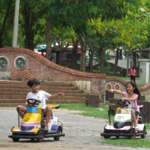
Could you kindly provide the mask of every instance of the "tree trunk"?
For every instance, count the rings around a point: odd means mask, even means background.
[[[81,58],[81,62],[80,71],[81,71],[85,72],[86,62],[85,64],[86,54],[86,50],[85,39],[84,34],[80,34],[81,44],[81,51],[82,49]]]
[[[52,50],[51,47],[52,43],[51,36],[51,27],[52,27],[51,23],[47,18],[46,27],[45,33],[46,37],[46,46],[47,44],[46,53],[46,58],[50,60],[51,58],[52,51],[51,53]]]
[[[77,59],[78,45],[78,41],[74,41],[76,42],[73,42],[73,46],[72,55],[72,69],[77,69]]]
[[[34,48],[34,41],[33,43],[34,39],[33,26],[35,21],[34,18],[35,20],[34,14],[32,10],[33,10],[33,7],[32,9],[26,0],[24,3],[23,12],[25,23],[24,22],[25,34],[25,48],[27,48],[33,50]]]
[[[129,52],[126,53],[127,57],[127,70],[126,74],[128,77],[129,71],[128,72],[129,69]]]
[[[133,65],[136,69],[137,65],[136,60],[137,59],[136,56],[136,52],[133,51]]]
[[[116,53],[115,62],[114,66],[115,64],[114,69],[114,75],[117,75],[117,68],[119,56],[119,49],[117,49]]]
[[[100,60],[100,72],[103,73],[104,73],[104,54],[103,50],[104,52],[103,47],[101,47],[98,49],[98,53]]]
[[[0,29],[0,48],[4,47],[3,46],[3,42],[2,37],[3,32],[5,29],[5,25],[9,16],[10,11],[13,3],[12,0],[9,0],[7,6],[8,6],[6,12],[2,25],[2,27]]]
[[[89,53],[89,72],[93,72],[93,52],[92,49]]]

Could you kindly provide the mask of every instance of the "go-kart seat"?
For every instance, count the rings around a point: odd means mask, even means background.
[[[145,106],[143,105],[137,105],[138,110],[140,113],[140,110]]]

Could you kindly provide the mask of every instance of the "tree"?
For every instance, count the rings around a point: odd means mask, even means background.
[[[96,33],[98,38],[96,38],[99,45],[99,47],[97,43],[97,51],[100,57],[101,61],[101,72],[104,72],[104,65],[103,63],[104,61],[102,56],[104,56],[104,49],[108,48],[108,46],[112,48],[118,48],[123,45],[123,46],[127,44],[125,41],[128,41],[128,45],[132,39],[128,40],[130,37],[131,36],[126,37],[124,40],[122,35],[123,31],[121,30],[124,30],[124,36],[127,31],[127,26],[132,26],[131,21],[133,22],[134,22],[136,18],[135,16],[134,19],[134,21],[132,21],[133,18],[130,14],[130,16],[132,19],[130,19],[130,21],[128,17],[130,13],[135,14],[137,14],[139,6],[141,5],[140,0],[134,1],[136,0],[128,1],[121,0],[119,1],[103,1],[103,4],[101,8],[101,13],[98,19],[94,20],[93,20],[92,24],[94,27],[95,33]],[[138,45],[136,44],[140,42],[137,40],[132,40],[132,46]],[[128,24],[124,21],[127,20],[129,21]],[[135,38],[133,34],[131,37]],[[136,39],[138,39],[139,36],[138,35]],[[134,44],[133,41],[136,41]],[[116,63],[117,65],[117,61],[116,59]]]
[[[39,12],[35,11],[37,12],[34,11],[38,9],[39,8],[35,5],[35,1],[33,1],[23,0],[22,3],[22,8],[21,6],[22,10],[21,8],[22,12],[22,26],[24,30],[25,38],[24,43],[24,47],[32,50],[34,49],[34,27],[35,23],[37,20],[37,19]]]
[[[75,32],[79,37],[80,42],[82,51],[81,58],[81,64],[80,69],[81,71],[85,71],[85,62],[86,46],[87,48],[86,42],[86,38],[87,34],[88,26],[87,24],[90,19],[98,16],[99,12],[99,8],[100,2],[96,0],[77,0],[75,1],[70,3],[70,11],[68,17],[67,17],[69,21],[69,25],[72,27]]]
[[[11,0],[1,0],[0,3],[1,3],[0,8],[0,19],[1,17],[0,22],[0,47],[4,47],[6,44],[7,46],[12,44],[12,41],[10,41],[11,38],[9,37],[10,33],[10,28],[12,32],[12,28],[13,24],[12,25],[13,19],[12,20],[13,16],[12,16],[14,13],[14,2]]]
[[[52,34],[52,31],[54,28],[66,26],[66,19],[65,19],[67,15],[68,10],[69,8],[70,10],[68,2],[69,4],[70,0],[52,0],[54,1],[44,0],[46,1],[41,1],[42,3],[42,8],[43,16],[44,16],[46,20],[45,33],[47,49],[46,50],[46,56],[49,60],[51,56],[51,50],[52,52],[51,46],[52,42],[51,38]]]

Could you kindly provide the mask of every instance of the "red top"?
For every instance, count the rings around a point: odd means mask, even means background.
[[[130,75],[135,76],[136,76],[136,69],[130,69]]]

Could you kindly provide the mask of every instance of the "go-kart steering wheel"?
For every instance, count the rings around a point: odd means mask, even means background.
[[[40,102],[41,104],[41,101],[36,99],[30,98],[28,99],[27,100],[28,104],[35,107],[39,105]]]
[[[121,105],[119,106],[124,107],[130,105],[131,102],[128,100],[126,100],[122,101],[122,99],[118,99],[120,100],[117,100],[118,105]],[[128,104],[127,105],[127,103],[128,103]]]

